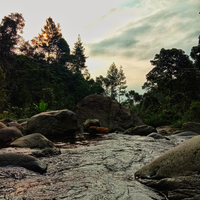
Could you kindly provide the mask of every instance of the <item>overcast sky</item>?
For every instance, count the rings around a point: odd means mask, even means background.
[[[23,37],[28,41],[39,34],[46,23],[47,17],[52,17],[55,23],[60,23],[63,36],[70,46],[72,51],[79,33],[84,44],[86,56],[90,56],[87,60],[87,65],[90,73],[93,78],[100,75],[105,76],[110,65],[114,62],[118,68],[121,64],[127,79],[128,90],[133,89],[142,94],[141,87],[146,80],[145,76],[152,68],[149,61],[154,58],[155,54],[159,52],[162,47],[168,49],[175,48],[182,49],[189,55],[192,47],[198,45],[198,37],[200,34],[200,0],[100,0],[33,0],[0,0],[0,19],[14,12],[22,13],[25,20],[25,25]]]

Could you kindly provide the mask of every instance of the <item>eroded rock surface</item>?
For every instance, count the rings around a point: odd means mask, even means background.
[[[22,199],[28,200],[39,199],[58,200],[62,199],[69,200],[75,199],[86,200],[98,200],[102,199],[117,200],[127,200],[131,199],[138,200],[165,200],[166,198],[163,194],[144,185],[138,182],[134,178],[135,172],[154,159],[175,146],[185,139],[177,140],[174,136],[173,140],[160,139],[158,140],[148,137],[135,136],[111,133],[103,136],[105,139],[98,141],[94,141],[88,146],[82,146],[80,145],[73,149],[61,149],[62,153],[63,154],[47,158],[37,158],[48,165],[47,172],[42,175],[21,167],[0,167],[0,199]]]

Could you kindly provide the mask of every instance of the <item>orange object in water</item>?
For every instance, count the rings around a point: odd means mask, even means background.
[[[91,126],[90,125],[88,132],[91,133],[101,133],[108,134],[109,130],[108,132],[108,128],[103,127]]]

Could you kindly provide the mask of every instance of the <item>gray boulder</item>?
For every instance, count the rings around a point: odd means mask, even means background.
[[[192,131],[185,131],[175,134],[175,136],[187,136],[191,137],[198,136],[198,134]]]
[[[1,154],[0,157],[0,167],[10,166],[10,165],[14,166],[18,166],[23,167],[30,170],[41,173],[45,173],[47,169],[47,165],[43,162],[32,156],[28,155],[21,154],[19,153],[7,153],[5,154]]]
[[[62,135],[62,136],[69,137],[73,136],[77,129],[77,117],[75,113],[69,110],[65,109],[66,110],[60,110],[47,112],[43,112],[39,114],[32,116],[27,123],[27,132],[30,133],[40,133],[46,136],[51,136],[58,137]]]
[[[179,128],[174,128],[170,126],[159,126],[161,127],[156,127],[157,132],[162,135],[167,136],[175,134],[181,131],[180,130]]]
[[[101,126],[103,127],[107,127],[111,132],[114,131],[124,131],[129,128],[135,126],[143,125],[144,124],[140,118],[135,114],[137,113],[132,112],[128,109],[125,108],[115,100],[110,99],[112,98],[96,94],[94,94],[86,97],[76,105],[74,111],[77,115],[78,119],[78,123],[80,127],[81,127],[84,122],[88,119],[97,119],[101,122]]]
[[[151,132],[148,136],[147,134],[147,137],[151,137],[155,139],[165,139],[169,140],[169,139],[162,135],[158,133],[154,132],[152,134]]]
[[[183,124],[182,127],[182,131],[190,131],[194,132],[198,134],[200,134],[200,123],[194,122],[187,122]]]
[[[38,133],[34,133],[34,134],[27,135],[17,139],[13,142],[10,145],[10,146],[15,147],[20,147],[37,148],[41,149],[48,148],[52,148],[54,147],[53,143],[44,136],[42,134]]]
[[[124,134],[133,135],[137,135],[146,136],[153,132],[156,132],[156,129],[154,127],[146,125],[144,125],[140,126],[132,127],[128,129],[125,131],[124,130]]]
[[[199,176],[200,168],[200,136],[196,136],[188,140],[173,148],[143,167],[135,173],[135,176],[140,182],[152,187],[160,190],[166,194],[169,199],[189,199],[200,199],[200,174]]]
[[[23,135],[27,135],[26,134],[25,128],[20,125],[17,121],[11,121],[13,122],[9,122],[7,123],[7,127],[15,127],[19,129]]]
[[[0,129],[0,145],[4,146],[8,146],[10,143],[18,138],[22,137],[23,135],[19,129],[15,127],[8,127]]]

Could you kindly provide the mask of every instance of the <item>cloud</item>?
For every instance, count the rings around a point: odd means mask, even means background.
[[[96,20],[92,22],[92,23],[86,26],[85,25],[85,29],[91,28],[92,27],[96,24],[102,21],[114,13],[118,11],[118,8],[114,8],[110,9],[107,13]]]
[[[159,52],[161,48],[184,48],[184,50],[188,52],[193,42],[198,36],[198,21],[194,19],[198,17],[196,13],[197,13],[197,9],[191,9],[188,11],[189,2],[185,0],[185,4],[182,6],[183,1],[177,1],[172,6],[172,4],[168,7],[157,11],[136,21],[129,22],[127,25],[115,31],[111,37],[104,39],[100,42],[87,44],[90,51],[90,56],[114,56],[117,54],[126,58],[134,57],[139,60],[153,59],[154,55]]]

